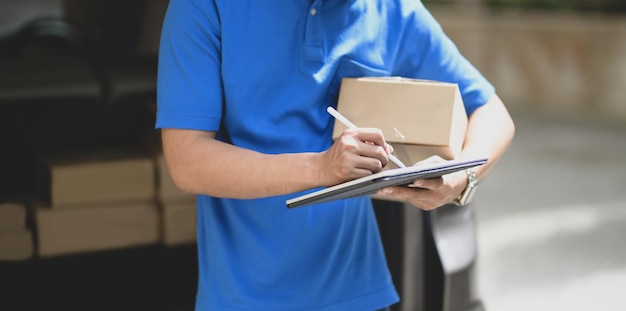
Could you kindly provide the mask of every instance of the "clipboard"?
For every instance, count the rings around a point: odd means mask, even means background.
[[[434,162],[424,163],[409,167],[392,169],[384,171],[313,192],[287,200],[286,204],[288,208],[292,208],[327,202],[342,199],[374,194],[381,188],[393,186],[407,186],[413,183],[414,180],[439,177],[443,175],[481,165],[487,163],[487,157],[467,160],[450,160],[439,162]]]

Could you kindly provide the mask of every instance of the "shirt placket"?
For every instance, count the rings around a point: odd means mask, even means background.
[[[323,46],[322,25],[321,18],[323,0],[316,0],[310,5],[306,25],[305,33],[304,56],[305,61],[313,61],[322,62],[324,58]]]

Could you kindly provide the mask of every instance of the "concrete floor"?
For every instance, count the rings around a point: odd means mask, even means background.
[[[479,249],[478,276],[480,293],[488,310],[531,310],[535,311],[548,310],[626,310],[626,188],[626,126],[601,124],[597,122],[577,122],[515,115],[517,129],[516,139],[498,167],[482,184],[476,199]]]

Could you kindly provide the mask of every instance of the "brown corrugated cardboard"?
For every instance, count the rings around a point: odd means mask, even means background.
[[[112,249],[157,243],[159,239],[159,211],[154,203],[127,204],[90,206],[82,208],[64,209],[54,209],[39,206],[35,208],[35,218],[38,229],[38,252],[41,257]]]
[[[190,201],[168,202],[163,204],[162,208],[163,224],[163,241],[165,245],[172,246],[192,243],[196,241],[196,203],[194,199]]]
[[[195,195],[190,193],[184,192],[178,189],[172,180],[170,175],[168,169],[164,156],[161,154],[157,156],[157,172],[158,176],[157,195],[161,202],[186,202],[195,201]]]
[[[0,231],[0,261],[20,261],[30,259],[33,255],[34,250],[32,234],[29,230],[23,228],[9,231]]]
[[[454,159],[460,154],[465,134],[467,123],[467,116],[457,84],[418,80],[397,77],[367,78],[343,78],[341,86],[337,110],[358,126],[378,128],[383,131],[385,138],[396,150],[396,154],[406,165],[411,165],[433,155],[438,155],[447,159]],[[335,122],[333,138],[339,137],[346,127],[339,122]]]
[[[24,229],[26,226],[26,209],[25,205],[18,203],[0,203],[0,232],[4,231]]]
[[[155,175],[154,161],[150,158],[103,152],[96,154],[49,157],[42,159],[42,167],[38,184],[41,198],[52,208],[60,208],[82,206],[92,204],[133,201],[147,201],[155,198]]]
[[[169,173],[164,156],[161,154],[157,156],[157,170],[158,178],[157,195],[162,207],[163,243],[168,246],[173,246],[192,243],[196,242],[196,196],[190,193],[184,192],[178,189],[173,182]]]

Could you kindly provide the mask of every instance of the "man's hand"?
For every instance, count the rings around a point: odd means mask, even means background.
[[[436,178],[424,179],[417,180],[409,187],[389,187],[379,190],[377,194],[403,200],[423,210],[431,210],[451,202],[462,194],[468,182],[466,174],[463,170]],[[433,162],[443,161],[444,160],[436,155],[418,163]]]
[[[388,163],[388,156],[393,150],[392,146],[385,142],[382,131],[374,128],[359,128],[357,129],[348,129],[340,136],[328,150],[322,153],[322,169],[320,173],[321,180],[328,181],[327,184],[332,185],[362,177],[370,175],[381,171]]]

